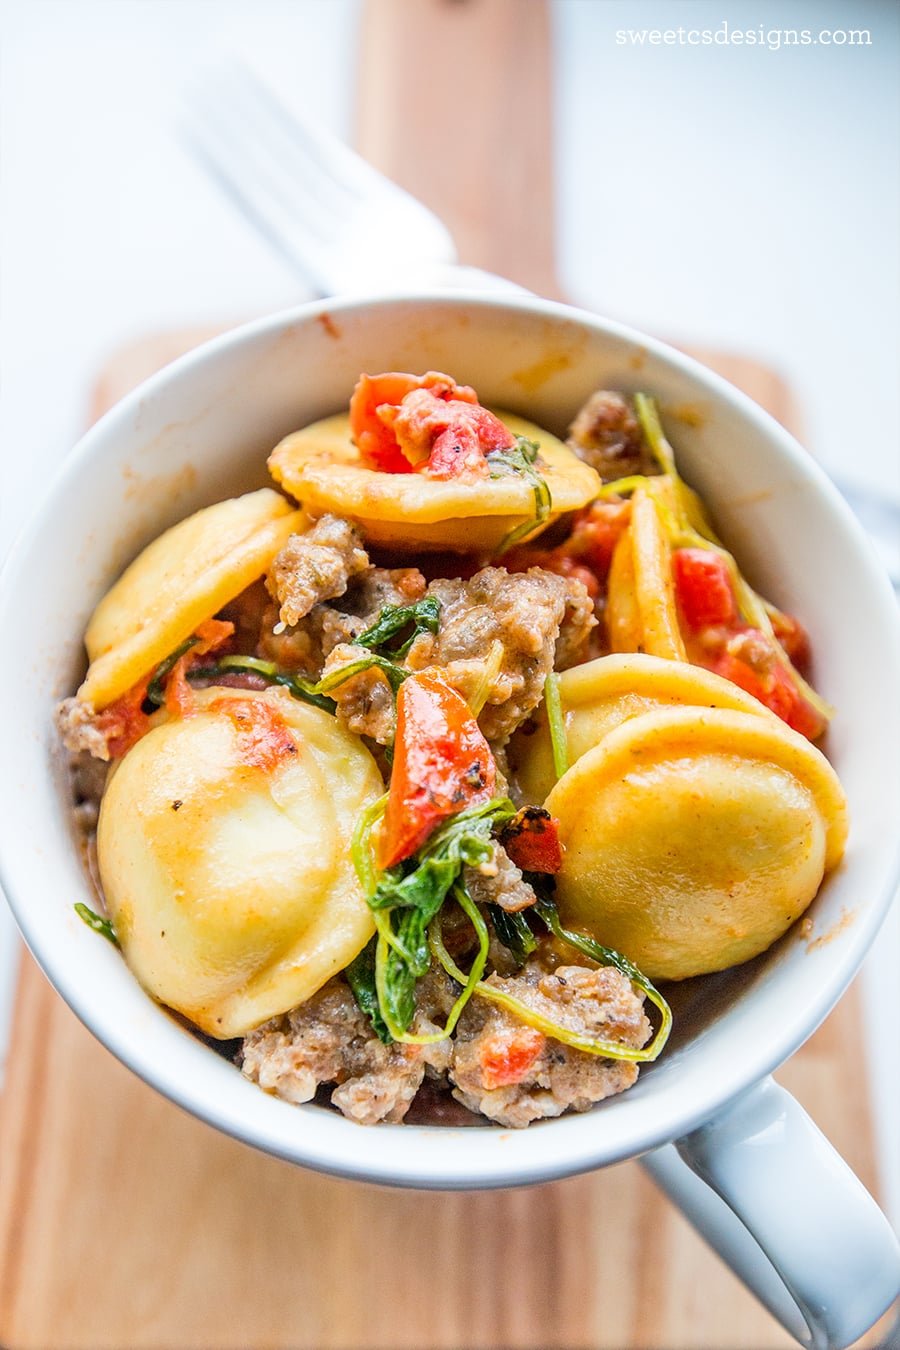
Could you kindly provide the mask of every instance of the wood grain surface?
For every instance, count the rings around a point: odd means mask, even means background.
[[[7,1078],[0,1109],[0,1343],[9,1350],[378,1350],[524,1350],[529,1349],[761,1350],[793,1344],[632,1163],[531,1190],[460,1194],[397,1192],[317,1176],[259,1154],[189,1117],[141,1083],[96,1043],[24,957]],[[359,114],[360,142],[372,159],[441,212],[457,238],[464,261],[498,269],[543,292],[553,291],[548,20],[544,0],[373,0],[365,14]],[[824,1026],[779,1074],[871,1189],[876,1187],[858,995],[852,988]],[[116,355],[98,379],[94,413],[206,334],[198,330],[149,338]],[[750,361],[706,353],[704,358],[786,422],[793,421],[789,392],[776,374]],[[878,1345],[877,1328],[861,1344]],[[518,206],[528,201],[527,229]]]

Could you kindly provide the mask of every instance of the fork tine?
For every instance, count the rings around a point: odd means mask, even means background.
[[[275,142],[271,123],[260,119],[258,107],[251,101],[235,99],[232,91],[228,97],[214,97],[212,91],[200,107],[196,120],[202,132],[195,131],[205,142],[208,153],[215,156],[222,172],[260,194],[271,197],[290,217],[324,243],[333,236],[335,217],[343,216],[355,201],[336,184],[333,175],[324,172],[318,163],[305,155],[301,148],[283,140]]]
[[[194,87],[187,97],[180,131],[189,151],[250,222],[298,272],[313,280],[323,293],[368,285],[370,275],[408,276],[416,269],[447,266],[455,262],[455,247],[447,229],[434,214],[331,135],[307,124],[268,90],[252,72],[238,62],[215,79]]]
[[[260,120],[280,139],[283,146],[302,162],[311,175],[315,170],[318,175],[318,184],[323,191],[343,190],[348,202],[361,200],[362,195],[361,178],[367,178],[366,189],[371,192],[376,182],[385,183],[368,164],[337,137],[303,120],[286,106],[246,65],[237,69],[237,78],[244,90],[247,106],[255,108]]]
[[[184,143],[192,155],[198,160],[217,186],[248,221],[270,244],[288,265],[306,281],[311,282],[317,291],[323,295],[329,293],[330,287],[326,271],[321,270],[311,244],[305,245],[302,251],[295,247],[293,230],[285,229],[277,219],[271,203],[261,204],[259,196],[245,191],[242,178],[234,173],[228,163],[189,127],[183,126],[181,130]]]

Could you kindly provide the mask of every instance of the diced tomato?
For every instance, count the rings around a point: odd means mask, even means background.
[[[234,634],[235,626],[231,621],[225,620],[210,619],[200,624],[195,631],[195,635],[198,640],[191,650],[194,656],[201,656],[221,648]]]
[[[788,672],[774,655],[766,667],[753,665],[725,647],[710,664],[710,668],[716,673],[731,681],[755,697],[792,728],[813,741],[824,732],[827,723],[803,696]],[[765,635],[755,630],[748,630],[753,636],[767,642]]]
[[[576,519],[570,539],[564,547],[569,554],[582,560],[593,572],[601,582],[607,577],[614,550],[630,519],[631,501],[611,501],[597,500],[584,509]]]
[[[688,630],[695,632],[709,625],[731,625],[738,620],[738,612],[732,582],[725,559],[715,551],[699,548],[679,548],[672,552],[672,566],[676,596],[681,616]]]
[[[397,726],[391,782],[380,842],[380,866],[389,867],[414,853],[440,823],[465,808],[490,799],[495,787],[495,767],[493,757],[478,724],[464,699],[437,676],[426,672],[408,677],[401,685],[397,700]]]
[[[149,729],[149,719],[142,706],[145,700],[151,676],[149,674],[138,682],[117,700],[97,715],[96,722],[97,728],[106,738],[110,759],[120,759]]]
[[[564,545],[552,550],[542,549],[527,545],[511,550],[503,556],[503,566],[510,572],[523,572],[535,567],[580,581],[585,587],[591,599],[596,599],[600,592],[601,586],[597,576],[592,569],[568,554]]]
[[[770,615],[774,634],[793,665],[805,672],[810,660],[810,644],[807,632],[795,617],[772,609]]]
[[[194,661],[193,650],[180,657],[171,670],[166,680],[164,705],[167,713],[171,716],[184,718],[193,715],[195,708],[194,692],[186,678],[187,671]]]
[[[297,753],[297,747],[286,722],[277,709],[263,699],[222,697],[211,700],[207,707],[208,711],[223,711],[232,721],[238,733],[238,752],[241,763],[270,772],[276,768],[282,760]]]
[[[485,456],[493,451],[513,447],[516,438],[496,416],[483,407],[458,400],[445,400],[424,389],[408,394],[399,409],[387,409],[378,411],[392,426],[403,455],[432,478],[445,480],[466,473],[484,473],[486,469]]]
[[[514,1085],[522,1081],[544,1049],[546,1037],[538,1030],[525,1024],[508,1031],[498,1032],[484,1039],[479,1051],[479,1060],[482,1084],[488,1090]]]
[[[501,841],[509,857],[522,871],[550,874],[556,873],[562,865],[563,855],[558,830],[558,821],[542,808],[526,807],[520,810],[502,832]]]
[[[512,550],[503,557],[504,566],[511,571],[524,571],[534,566],[582,581],[592,599],[597,598],[608,573],[613,551],[629,522],[631,506],[629,501],[598,501],[587,506],[576,518],[569,538],[552,550],[528,545]]]
[[[448,375],[431,371],[420,377],[396,371],[375,376],[361,375],[350,402],[350,431],[365,464],[384,472],[409,472],[417,468],[438,479],[454,478],[464,471],[484,472],[486,453],[513,445],[516,440],[499,419],[479,405],[474,389],[459,385]]]
[[[195,631],[196,642],[175,664],[167,677],[165,687],[165,709],[170,716],[187,717],[193,715],[195,708],[194,692],[187,679],[188,672],[204,655],[223,646],[234,634],[234,624],[229,621],[211,619],[201,623]]]

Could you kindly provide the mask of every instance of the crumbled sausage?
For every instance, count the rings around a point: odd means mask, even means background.
[[[370,666],[329,689],[329,696],[335,700],[337,720],[348,730],[360,736],[366,736],[381,745],[387,746],[393,741],[396,729],[396,712],[394,694],[384,673],[376,667]],[[325,663],[322,673],[323,678],[371,655],[368,649],[350,644],[342,644],[334,648]]]
[[[295,625],[283,629],[279,619],[278,604],[271,605],[263,615],[257,652],[260,657],[273,662],[284,670],[300,673],[311,678],[317,678],[328,655],[340,644],[351,642],[364,629],[364,622],[357,618],[343,613],[326,603],[321,603]]]
[[[590,397],[577,414],[569,430],[567,445],[583,460],[596,470],[605,482],[636,474],[648,475],[657,474],[661,470],[644,442],[639,422],[630,404],[622,394],[600,389]]]
[[[336,1084],[330,1099],[345,1115],[361,1124],[402,1121],[427,1071],[438,1077],[444,1073],[451,1053],[449,1039],[422,1046],[380,1042],[344,980],[334,978],[301,1006],[267,1022],[244,1037],[240,1054],[243,1074],[266,1090],[295,1104],[311,1101],[320,1084]],[[428,1012],[446,1015],[453,998],[448,980],[425,980],[420,985],[415,1029],[419,1034],[438,1031]]]
[[[515,865],[501,845],[494,843],[491,859],[479,866],[465,866],[463,874],[463,880],[473,900],[478,904],[495,904],[507,912],[517,912],[534,905],[536,897],[532,887],[524,880],[521,870]]]
[[[311,677],[317,676],[330,653],[340,644],[350,643],[377,619],[385,605],[411,605],[425,593],[425,579],[416,568],[390,569],[370,566],[352,578],[338,605],[319,603],[299,622],[282,630],[277,605],[270,606],[263,617],[258,651],[260,656],[273,661],[284,669],[299,671]]]
[[[65,748],[73,754],[86,752],[97,759],[106,762],[110,761],[109,734],[98,723],[96,711],[91,704],[70,696],[58,704],[55,713],[56,727]]]
[[[271,595],[279,602],[281,622],[288,626],[296,624],[320,602],[342,596],[346,591],[350,578],[368,568],[368,558],[358,533],[352,524],[334,515],[324,515],[305,533],[291,535],[274,560],[267,582]]]
[[[504,741],[540,702],[546,677],[554,667],[557,644],[565,624],[572,627],[564,642],[566,653],[583,643],[595,622],[589,597],[581,582],[537,568],[514,574],[502,568],[487,567],[468,580],[437,579],[427,589],[442,605],[440,628],[436,635],[424,634],[417,638],[406,659],[412,669],[439,666],[445,679],[465,697],[471,698],[480,686],[495,643],[500,643],[501,657],[498,670],[490,682],[480,724],[488,740]]]
[[[567,1110],[584,1111],[604,1098],[629,1088],[637,1078],[638,1066],[630,1061],[601,1058],[535,1032],[505,1009],[477,996],[468,1004],[458,1025],[449,1072],[455,1098],[468,1108],[504,1125],[519,1128],[539,1119],[558,1116]],[[538,959],[531,960],[516,977],[490,976],[487,982],[571,1031],[639,1048],[647,1042],[651,1029],[640,998],[626,977],[613,968],[590,969],[578,966],[562,966],[548,973]]]

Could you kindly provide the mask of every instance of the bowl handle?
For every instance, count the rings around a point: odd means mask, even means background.
[[[850,1344],[875,1323],[900,1292],[900,1247],[889,1223],[866,1190],[794,1098],[768,1077],[728,1104],[714,1118],[684,1137],[644,1156],[640,1162],[725,1262],[796,1339],[813,1350],[837,1350]]]

